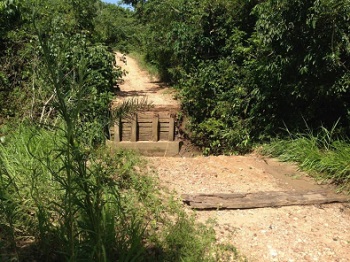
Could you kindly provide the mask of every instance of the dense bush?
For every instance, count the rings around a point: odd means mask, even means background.
[[[349,1],[322,0],[264,1],[221,0],[217,1],[185,1],[181,0],[161,1],[153,0],[134,6],[142,9],[143,21],[149,25],[147,58],[159,67],[162,78],[178,83],[185,111],[189,115],[196,141],[213,152],[237,149],[245,151],[247,145],[279,135],[285,126],[294,131],[303,129],[306,123],[314,129],[322,125],[330,127],[339,120],[338,128],[349,134],[349,80],[350,32]]]
[[[253,40],[258,43],[256,52],[257,58],[255,64],[252,69],[257,71],[259,78],[257,82],[259,91],[264,98],[256,108],[261,112],[265,110],[272,123],[270,132],[275,131],[283,122],[290,128],[294,129],[303,125],[305,120],[312,127],[317,128],[322,124],[330,128],[339,118],[343,127],[349,131],[349,114],[348,110],[349,102],[349,67],[350,43],[348,37],[350,30],[349,2],[328,0],[318,1],[296,1],[281,1],[277,2],[267,1],[256,6],[254,10],[258,18],[256,25],[256,33]]]

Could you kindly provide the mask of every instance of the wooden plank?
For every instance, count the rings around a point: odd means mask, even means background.
[[[129,133],[122,133],[121,141],[124,141],[122,142],[126,141],[130,141],[131,139],[131,134]]]
[[[159,141],[168,141],[168,131],[164,132],[159,132]]]
[[[341,194],[337,194],[325,191],[305,192],[268,191],[270,192],[243,193],[223,194],[183,194],[182,196],[183,202],[195,209],[245,209],[269,207],[276,207],[296,205],[307,205],[322,204],[338,202],[348,202],[350,199],[349,197]]]
[[[131,124],[129,123],[123,123],[121,125],[123,130],[124,129],[130,129],[131,131]]]
[[[169,120],[170,120],[169,123],[169,133],[168,140],[170,141],[174,141],[175,137],[175,117],[172,115]]]
[[[117,144],[118,143],[121,141],[121,123],[119,119],[114,125],[114,140]]]
[[[159,128],[159,132],[164,132],[168,133],[169,131],[169,127],[160,126]]]
[[[159,122],[161,128],[162,127],[169,128],[170,124],[169,121],[167,122]]]
[[[137,116],[136,114],[132,120],[131,125],[131,142],[136,142],[137,140],[138,127],[137,120]]]
[[[159,115],[157,114],[155,114],[153,118],[152,125],[152,141],[157,142],[159,138],[159,133],[158,135],[159,131],[158,132],[159,128]]]
[[[152,128],[141,128],[143,129],[139,129],[138,134],[143,133],[150,133],[151,135],[152,131]]]
[[[141,133],[152,133],[153,129],[150,127],[144,128],[140,128],[139,126],[139,132],[138,130],[139,135]]]
[[[141,142],[147,141],[151,141],[152,135],[151,133],[147,134],[139,134],[138,141],[143,141]]]
[[[138,122],[138,127],[141,128],[152,128],[153,123],[151,122]]]

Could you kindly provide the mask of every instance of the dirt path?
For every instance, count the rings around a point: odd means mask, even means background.
[[[250,261],[343,261],[350,261],[350,204],[329,204],[317,206],[296,206],[277,208],[267,208],[240,210],[204,211],[196,211],[198,221],[204,222],[210,219],[214,220],[217,237],[217,241],[223,243],[228,242],[232,244]],[[176,191],[178,195],[185,193],[229,193],[267,191],[302,191],[326,189],[328,187],[317,185],[313,180],[297,170],[293,165],[279,162],[273,159],[265,159],[258,155],[247,155],[245,156],[218,156],[187,158],[149,158],[150,162],[159,175],[160,184]]]
[[[204,211],[196,211],[198,221],[204,222],[211,218],[214,222],[218,243],[230,242],[250,261],[322,261],[329,262],[334,261],[343,262],[350,261],[350,204],[329,204],[317,206],[297,206],[277,208],[267,208],[240,210]],[[248,156],[172,157],[148,157],[149,163],[158,174],[160,183],[176,192],[179,196],[184,193],[222,193],[272,191],[309,191],[323,189],[335,190],[331,188],[316,184],[313,179],[309,178],[303,173],[299,172],[295,166],[253,154]],[[127,65],[122,66],[129,72],[121,89],[120,95],[125,99],[134,96],[148,96],[150,101],[157,106],[170,107],[178,106],[178,102],[174,100],[171,93],[159,83],[152,82],[148,74],[139,68],[135,60],[127,57]]]
[[[116,104],[124,100],[129,99],[135,98],[140,99],[147,99],[147,101],[156,107],[164,107],[179,108],[179,102],[174,99],[175,91],[171,88],[160,82],[156,79],[151,77],[146,71],[141,69],[138,65],[136,60],[129,56],[126,56],[126,63],[121,61],[122,53],[116,53],[116,64],[128,73],[126,75],[124,78],[124,83],[120,84],[120,90],[117,94]]]

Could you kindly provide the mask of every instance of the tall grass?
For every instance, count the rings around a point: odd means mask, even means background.
[[[269,144],[264,146],[263,153],[276,157],[277,157],[283,161],[297,162],[302,170],[309,171],[317,178],[326,180],[335,184],[338,185],[340,190],[345,190],[350,193],[350,142],[348,138],[341,137],[336,135],[335,128],[329,130],[322,128],[318,133],[310,132],[303,134],[291,135],[289,139],[280,140],[276,140]]]
[[[0,219],[1,241],[0,252],[4,261],[13,259],[19,261],[28,259],[44,261],[210,261],[218,260],[210,254],[216,249],[214,231],[209,227],[196,224],[193,218],[187,215],[179,203],[159,190],[154,175],[139,170],[146,170],[146,163],[131,151],[116,151],[112,156],[109,150],[101,148],[90,155],[86,162],[86,174],[72,172],[70,182],[64,169],[65,161],[57,147],[64,139],[61,133],[27,124],[18,126],[16,131],[9,135],[6,144],[0,144],[0,197]],[[71,167],[80,168],[73,161]]]

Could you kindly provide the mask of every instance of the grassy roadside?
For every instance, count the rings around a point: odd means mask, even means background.
[[[268,144],[263,146],[262,153],[270,156],[277,157],[282,161],[297,162],[301,169],[308,172],[317,179],[333,183],[338,186],[339,191],[350,193],[350,142],[348,138],[338,137],[334,134],[336,130],[328,130],[323,128],[317,133],[310,132],[303,134],[291,135],[289,139],[280,140],[276,140]]]
[[[170,194],[158,186],[155,173],[148,170],[145,161],[131,151],[118,151],[113,154],[102,148],[94,152],[89,152],[84,173],[77,173],[73,181],[69,181],[66,173],[62,173],[62,165],[66,164],[57,148],[64,140],[61,133],[33,126],[21,125],[8,136],[5,143],[0,144],[0,261],[25,261],[29,258],[34,261],[75,261],[79,260],[88,261],[226,261],[225,257],[239,257],[235,249],[216,245],[215,234],[210,225],[197,224],[193,218],[185,212],[180,203]],[[74,233],[70,242],[67,236],[67,215],[71,216]],[[74,196],[70,205],[67,205],[67,194],[71,190]],[[101,246],[102,254],[97,253],[96,244]]]

